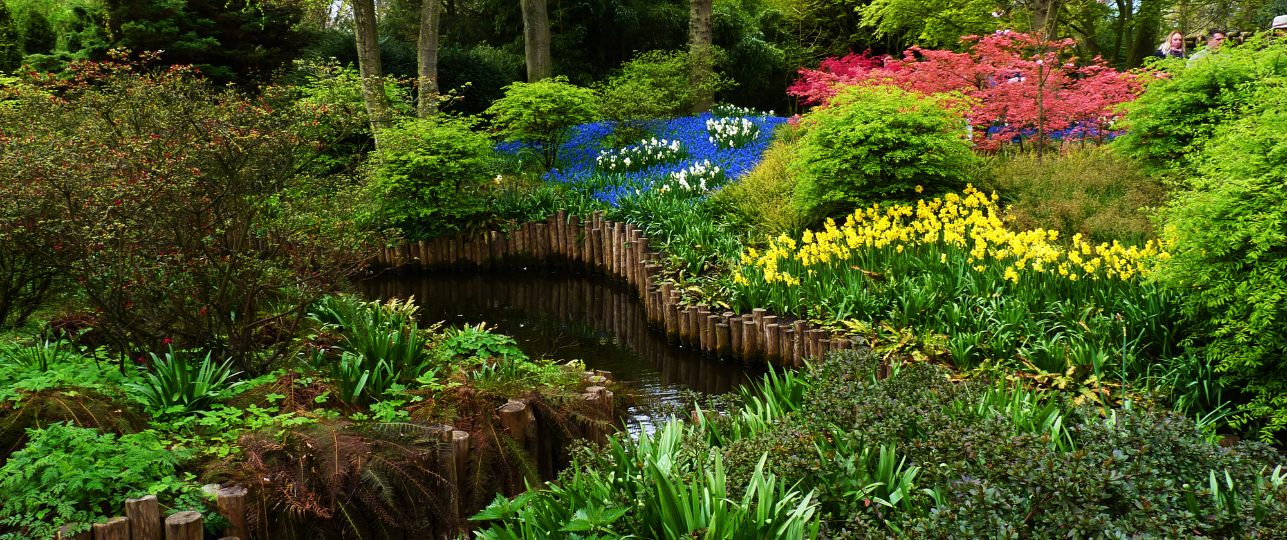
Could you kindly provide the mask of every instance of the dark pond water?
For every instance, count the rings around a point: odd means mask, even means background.
[[[702,357],[701,353],[667,344],[663,333],[648,326],[640,301],[629,287],[601,276],[569,274],[509,273],[461,274],[388,272],[361,282],[358,289],[369,299],[405,298],[414,295],[425,324],[442,321],[449,325],[486,323],[497,332],[515,337],[521,349],[530,356],[562,360],[581,359],[587,368],[611,371],[615,380],[635,382],[634,388],[643,398],[627,412],[634,421],[631,430],[653,424],[652,404],[681,402],[687,389],[706,394],[720,394],[735,390],[752,378],[759,380],[764,369]]]

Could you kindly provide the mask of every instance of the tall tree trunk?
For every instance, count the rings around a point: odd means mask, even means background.
[[[528,82],[535,82],[552,76],[552,69],[550,57],[550,46],[551,42],[546,0],[521,0],[522,14],[524,25],[525,52],[528,78]]]
[[[1139,67],[1143,62],[1157,47],[1156,42],[1159,38],[1158,34],[1161,27],[1161,17],[1164,6],[1166,0],[1142,0],[1135,16],[1135,38],[1128,54],[1126,68],[1132,68]]]
[[[699,89],[700,93],[694,107],[694,114],[706,113],[713,103],[713,93],[709,88],[713,75],[713,62],[712,47],[713,41],[712,14],[713,0],[690,0],[690,57],[691,62],[690,83],[693,87]]]
[[[1062,0],[1031,0],[1028,4],[1032,12],[1032,32],[1039,35],[1048,40],[1054,40],[1057,36],[1057,30],[1058,14],[1062,5]]]
[[[441,9],[441,0],[423,0],[418,48],[418,102],[417,113],[420,118],[429,118],[435,116],[438,110],[438,71],[439,25]]]
[[[353,4],[355,23],[355,31],[360,72],[362,79],[362,94],[378,149],[380,148],[380,131],[391,124],[391,112],[388,98],[383,85],[378,33],[376,27],[376,16],[374,0],[354,0]]]

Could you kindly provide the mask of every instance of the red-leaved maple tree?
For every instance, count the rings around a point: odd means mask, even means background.
[[[1039,151],[1052,135],[1066,141],[1103,141],[1110,132],[1117,105],[1136,98],[1142,89],[1142,79],[1138,74],[1114,70],[1097,57],[1090,65],[1078,66],[1073,52],[1074,40],[1049,40],[1022,33],[1005,32],[984,36],[967,36],[962,39],[974,44],[967,53],[911,47],[901,59],[866,54],[824,59],[818,69],[800,69],[801,77],[787,91],[805,103],[824,106],[845,86],[860,84],[889,84],[924,93],[957,93],[970,102],[970,121],[974,129],[976,146],[981,150],[995,150],[1001,143],[1034,140]]]

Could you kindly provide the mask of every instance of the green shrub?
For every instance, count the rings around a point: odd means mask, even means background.
[[[800,148],[800,142],[780,140],[774,142],[765,153],[761,162],[753,169],[736,182],[726,185],[713,198],[715,203],[731,212],[741,223],[755,228],[759,236],[786,234],[794,237],[813,224],[816,219],[792,204],[792,196],[799,182],[799,171],[790,165]]]
[[[1119,154],[1111,148],[1089,147],[1073,149],[1063,154],[1046,153],[1040,160],[1032,152],[999,159],[991,169],[989,179],[982,181],[981,190],[998,192],[1016,231],[1041,229],[1059,231],[1061,238],[1071,238],[1078,233],[1096,244],[1117,241],[1130,245],[1142,245],[1147,240],[1156,238],[1151,212],[1162,206],[1164,195],[1162,184],[1158,179],[1145,173],[1134,159]]]
[[[91,429],[55,424],[43,429],[29,429],[30,441],[25,448],[13,454],[0,470],[0,522],[9,530],[5,538],[52,538],[62,524],[73,524],[73,530],[88,530],[89,524],[108,517],[123,515],[125,498],[156,494],[166,508],[204,510],[200,497],[200,487],[176,471],[186,457],[168,450],[153,430],[127,435],[100,434]]]
[[[57,44],[57,35],[48,17],[38,9],[33,7],[28,10],[27,23],[25,34],[24,53],[29,54],[52,54]]]
[[[13,15],[6,3],[0,3],[0,72],[12,72],[18,69],[21,65],[23,57],[23,35],[17,20]]]
[[[617,122],[614,133],[619,142],[627,143],[644,135],[644,126],[649,120],[688,116],[703,95],[709,95],[729,85],[716,73],[710,79],[693,84],[690,80],[694,57],[686,52],[658,50],[638,53],[615,74],[597,88],[599,113],[602,118]]]
[[[1163,265],[1160,278],[1186,292],[1184,314],[1196,329],[1189,342],[1202,347],[1205,355],[1217,360],[1227,386],[1241,387],[1250,400],[1235,419],[1238,423],[1261,423],[1260,435],[1268,440],[1287,426],[1287,183],[1287,113],[1280,107],[1287,94],[1272,78],[1258,86],[1242,117],[1218,129],[1194,161],[1199,174],[1190,181],[1191,188],[1178,194],[1165,213],[1164,241],[1170,244],[1171,257]]]
[[[945,96],[925,96],[888,86],[854,86],[845,89],[825,108],[816,109],[801,121],[803,132],[797,165],[803,175],[794,196],[794,204],[819,217],[875,202],[909,199],[924,190],[923,198],[964,188],[977,160],[971,149],[962,112]]]
[[[441,116],[436,119],[408,119],[385,131],[382,136],[386,142],[382,163],[376,173],[380,192],[385,193],[383,213],[388,224],[402,229],[404,237],[415,239],[432,237],[465,225],[485,210],[479,187],[489,179],[493,144],[486,135],[477,130],[477,122],[472,119]]]
[[[576,125],[592,121],[596,115],[595,96],[592,90],[575,86],[567,81],[566,77],[559,76],[532,83],[516,82],[506,87],[505,95],[490,106],[485,113],[494,115],[493,124],[505,141],[518,141],[536,153],[545,168],[553,168],[557,163],[559,147],[567,140],[569,130]]]
[[[1188,156],[1200,150],[1221,125],[1239,116],[1242,109],[1256,100],[1256,81],[1287,74],[1287,43],[1280,41],[1269,45],[1258,39],[1241,46],[1224,47],[1217,53],[1206,56],[1204,60],[1152,83],[1140,98],[1126,105],[1126,131],[1115,143],[1153,169],[1191,171]]]

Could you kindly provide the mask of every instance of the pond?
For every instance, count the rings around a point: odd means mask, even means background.
[[[654,403],[682,403],[689,389],[704,394],[724,394],[761,377],[765,369],[701,356],[700,352],[667,344],[664,333],[648,326],[643,307],[633,290],[620,282],[598,275],[517,272],[464,273],[412,272],[386,272],[359,283],[360,292],[369,299],[407,298],[414,295],[424,325],[442,321],[447,325],[486,323],[494,331],[515,337],[521,350],[532,358],[550,358],[562,361],[581,359],[588,369],[610,371],[614,380],[633,383],[633,388],[640,396],[626,411],[630,430],[648,429],[655,421],[650,412]]]

